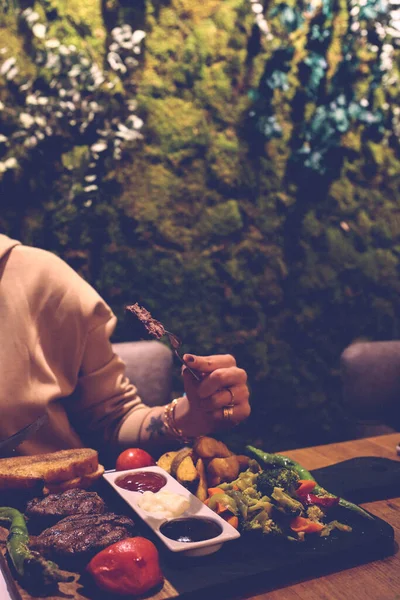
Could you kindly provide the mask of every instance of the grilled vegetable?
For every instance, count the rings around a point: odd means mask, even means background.
[[[271,495],[272,499],[276,500],[278,511],[280,508],[283,513],[291,515],[301,515],[304,511],[302,503],[292,497],[282,489],[278,487],[275,487]]]
[[[299,478],[298,474],[292,469],[284,468],[273,468],[271,469],[266,469],[259,474],[257,481],[257,489],[264,495],[268,496],[272,494],[275,487],[281,488],[292,496],[293,496],[298,486]]]
[[[175,474],[177,481],[187,488],[191,488],[199,479],[199,475],[194,463],[192,457],[188,455],[182,460],[176,470],[176,474]]]
[[[223,482],[229,482],[234,480],[238,477],[239,471],[239,462],[235,454],[225,458],[213,458],[209,463],[207,467],[208,482],[211,487],[216,486]]]
[[[308,505],[314,505],[325,508],[331,508],[339,504],[340,500],[340,497],[328,496],[329,495],[323,496],[319,496],[310,493],[300,497],[303,504]]]
[[[179,451],[171,451],[163,454],[157,461],[157,465],[161,468],[162,468],[170,474],[171,474],[171,469],[173,460],[177,456],[178,452]]]
[[[296,490],[296,494],[298,497],[302,497],[313,491],[316,486],[317,485],[315,481],[311,480],[302,480],[300,478],[298,482],[299,486]]]
[[[178,469],[182,461],[187,457],[193,457],[193,452],[192,448],[188,447],[184,447],[176,453],[172,460],[170,470],[170,474],[174,477],[176,478],[177,472]]]
[[[209,508],[219,514],[227,510],[231,511],[234,515],[238,513],[238,508],[236,503],[234,499],[229,495],[222,491],[219,493],[215,493],[208,499],[206,503]]]
[[[254,463],[254,460],[250,459],[248,456],[244,455],[236,455],[237,458],[239,463],[239,471],[241,472],[245,471],[249,468],[251,463]]]
[[[273,467],[281,467],[292,469],[298,474],[301,480],[308,480],[315,481],[310,472],[295,461],[282,455],[267,453],[250,445],[245,448],[267,469]],[[374,518],[359,506],[352,503],[340,497],[338,505],[357,513],[365,518],[372,520]],[[331,494],[325,490],[316,483],[314,490],[317,495],[319,494],[325,497],[336,497],[332,494]]]
[[[88,565],[87,570],[92,576],[98,587],[112,595],[106,597],[113,598],[117,595],[127,595],[132,596],[141,595],[162,584],[164,578],[159,563],[159,556],[155,545],[149,540],[139,536],[134,538],[126,538],[104,549],[94,556]]]
[[[317,533],[321,532],[324,528],[324,524],[314,521],[310,520],[309,518],[305,518],[301,516],[297,516],[291,521],[290,528],[295,532],[300,533],[298,532],[311,533]]]
[[[208,485],[204,463],[203,459],[200,456],[196,462],[196,469],[199,476],[199,480],[195,494],[197,498],[199,498],[203,503],[207,499],[208,495]]]
[[[45,560],[37,551],[32,551],[29,547],[29,537],[24,516],[18,510],[8,507],[0,507],[0,521],[4,521],[11,524],[6,543],[8,553],[20,581],[30,587],[40,588],[49,586],[61,581],[72,581],[74,576],[67,576],[63,574],[55,563]]]
[[[232,453],[224,443],[210,437],[203,436],[196,439],[194,446],[194,450],[197,455],[201,457],[206,459],[217,458],[224,458],[228,457],[232,455]]]
[[[156,463],[152,456],[147,452],[140,448],[128,448],[119,454],[116,461],[116,471],[120,471],[124,470],[141,468],[150,466],[154,466]]]
[[[336,520],[332,521],[326,525],[324,527],[320,534],[322,537],[326,537],[330,535],[331,531],[335,529],[339,530],[340,531],[349,532],[353,531],[351,527],[345,524],[341,523]]]

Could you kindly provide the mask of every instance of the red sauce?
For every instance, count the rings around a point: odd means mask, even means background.
[[[130,474],[119,477],[114,481],[116,485],[124,489],[131,491],[141,492],[142,493],[146,491],[156,492],[166,485],[167,479],[161,474],[149,471],[130,472]]]

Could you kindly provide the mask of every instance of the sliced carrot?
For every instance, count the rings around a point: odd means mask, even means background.
[[[322,524],[300,516],[296,516],[291,522],[290,527],[293,531],[298,532],[311,533],[315,533],[321,531],[325,526]]]
[[[217,514],[221,514],[228,510],[229,507],[225,506],[227,505],[220,502],[217,502],[214,510]]]
[[[220,488],[216,487],[210,487],[212,488],[208,488],[208,496],[210,497],[216,494],[223,494],[224,492],[225,491]]]
[[[303,532],[308,533],[316,533],[321,531],[324,529],[324,525],[320,523],[311,521],[308,525],[306,530]]]
[[[227,512],[221,515],[223,519],[236,529],[238,529],[239,524],[239,520],[237,516],[236,515],[232,515],[229,511],[225,511]]]
[[[298,482],[300,485],[296,491],[296,494],[299,496],[306,495],[312,491],[315,487],[316,486],[316,482],[312,480],[299,480],[299,482]]]

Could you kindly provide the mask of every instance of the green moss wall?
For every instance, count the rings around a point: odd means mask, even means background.
[[[9,6],[0,23],[0,62],[16,56],[18,72],[10,78],[10,69],[0,75],[0,158],[1,230],[61,255],[98,289],[121,319],[116,339],[129,338],[122,306],[137,299],[184,339],[186,350],[199,353],[231,352],[248,372],[254,415],[235,435],[274,448],[342,439],[352,435],[353,426],[340,397],[339,362],[340,352],[355,338],[388,339],[399,337],[399,258],[400,254],[399,135],[397,45],[389,35],[370,42],[376,22],[391,27],[377,2],[366,5],[376,11],[356,18],[368,35],[357,35],[353,6],[341,0],[314,6],[272,2],[266,14],[270,33],[260,35],[249,0],[177,0],[136,3],[110,1],[72,2],[49,0],[29,4],[47,28],[43,38],[34,34],[28,18]],[[126,49],[112,28],[124,24],[146,32],[145,39]],[[59,61],[59,48],[47,41],[56,39],[68,50],[68,59]],[[388,72],[380,69],[387,44],[392,50]],[[28,94],[49,99],[33,105],[27,101]],[[36,122],[21,124],[21,113],[32,114]],[[118,53],[124,66],[117,64],[110,52]]]

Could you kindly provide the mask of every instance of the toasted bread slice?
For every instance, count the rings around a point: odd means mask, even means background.
[[[98,468],[98,454],[96,450],[85,448],[73,449],[63,450],[52,453],[30,456],[25,456],[0,459],[0,489],[24,489],[32,487],[41,480],[46,483],[67,481],[71,479],[83,476],[87,474],[96,472]]]
[[[103,475],[104,471],[104,466],[99,464],[97,470],[94,472],[83,475],[66,481],[58,482],[48,482],[43,489],[43,494],[54,493],[60,493],[70,489],[78,488],[82,489],[86,489],[90,487],[93,483]]]

